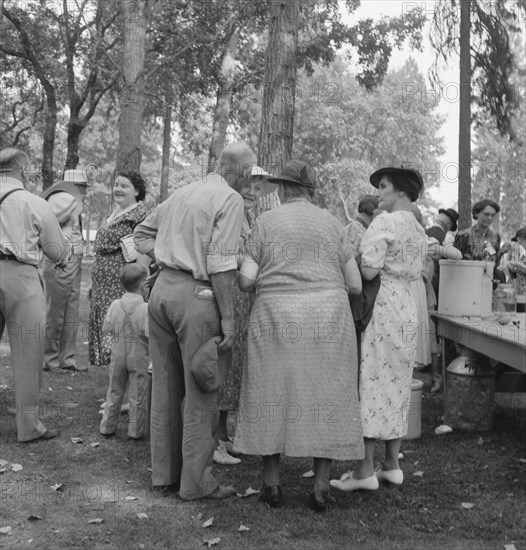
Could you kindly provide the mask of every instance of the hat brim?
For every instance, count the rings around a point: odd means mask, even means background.
[[[439,214],[443,214],[445,215],[451,220],[452,224],[451,230],[454,231],[458,230],[457,229],[457,222],[450,214],[447,210],[443,209],[439,209]]]
[[[379,188],[379,184],[383,176],[387,174],[397,174],[409,176],[416,177],[421,189],[423,185],[422,178],[419,173],[414,170],[410,169],[394,167],[386,167],[378,170],[373,173],[369,178],[370,182],[375,188]]]

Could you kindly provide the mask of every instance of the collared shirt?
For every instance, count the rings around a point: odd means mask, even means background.
[[[0,206],[1,213],[0,220],[0,252],[13,255],[21,262],[33,265],[38,265],[44,255],[53,262],[59,262],[67,258],[69,251],[67,241],[50,206],[44,199],[26,191],[13,193]],[[14,178],[2,175],[0,179],[0,197],[14,189],[24,189],[22,182]]]
[[[169,198],[160,205],[141,223],[137,225],[134,231],[134,238],[138,251],[143,254],[149,254],[153,250],[157,263],[162,267],[192,272],[194,279],[210,281],[210,275],[237,269],[236,255],[239,245],[241,229],[244,213],[243,200],[239,194],[229,186],[227,182],[217,174],[209,174],[204,182],[193,183],[176,190]]]
[[[70,194],[66,192],[58,192],[53,194],[47,199],[58,221],[65,236],[72,245],[74,254],[82,254],[84,245],[80,223],[80,217],[82,210],[82,205]]]
[[[500,247],[500,236],[489,227],[485,230],[480,229],[477,223],[471,227],[458,233],[455,238],[454,243],[455,248],[457,248],[463,253],[463,259],[484,261],[494,261],[497,267],[500,257],[497,255]]]

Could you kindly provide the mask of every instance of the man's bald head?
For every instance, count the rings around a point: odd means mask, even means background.
[[[256,158],[254,153],[246,143],[242,142],[237,142],[225,146],[221,152],[218,162],[218,166],[216,172],[227,181],[229,185],[237,191],[239,191],[245,178],[249,177],[252,167],[256,162]]]
[[[30,161],[28,155],[22,150],[15,148],[7,148],[0,151],[0,176],[7,176],[12,177],[21,181],[25,184],[25,172],[30,169]]]

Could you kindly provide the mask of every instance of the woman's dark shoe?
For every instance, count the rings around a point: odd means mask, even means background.
[[[281,505],[282,495],[281,486],[277,485],[268,486],[264,485],[261,490],[259,500],[267,504],[272,507],[278,507]]]
[[[337,501],[330,493],[329,491],[325,492],[319,491],[314,491],[310,493],[310,498],[313,509],[317,512],[325,512],[327,509],[329,504],[333,504]]]

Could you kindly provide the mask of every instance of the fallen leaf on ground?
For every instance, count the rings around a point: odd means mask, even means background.
[[[50,387],[49,386],[48,391],[53,392],[53,389]]]
[[[462,505],[463,508],[466,509],[470,509],[474,507],[475,506],[474,503],[467,502],[463,502]]]
[[[90,524],[99,524],[104,522],[104,519],[102,518],[95,518],[88,520],[89,525]]]
[[[3,467],[8,465],[8,461],[4,460],[5,459],[0,459],[0,467]]]
[[[83,443],[83,439],[80,437],[71,437],[71,442],[74,444],[79,444]]]
[[[0,534],[6,535],[10,535],[12,534],[12,530],[11,526],[7,526],[0,528]]]
[[[255,494],[257,494],[261,491],[257,490],[254,489],[250,487],[244,492],[246,493],[242,494],[237,493],[237,497],[238,496],[241,498],[245,498]]]
[[[61,483],[57,483],[57,484],[50,486],[50,487],[52,490],[60,492],[65,486],[65,485]]]
[[[214,517],[211,517],[205,521],[202,525],[203,528],[207,528],[213,525]]]
[[[88,425],[87,424],[86,429],[90,429],[94,428],[94,425]]]
[[[67,386],[65,387],[69,390],[73,390],[73,388],[69,386]]]
[[[524,463],[526,463],[526,459],[525,458],[521,458],[520,457],[519,462]]]
[[[19,464],[12,464],[11,468],[13,472],[17,472],[23,470],[23,466]]]
[[[33,521],[42,520],[42,517],[34,514],[32,514],[27,518],[29,522],[30,521]]]
[[[127,501],[137,501],[138,499],[138,497],[129,495],[130,496],[126,496],[124,500]]]
[[[133,484],[135,482],[132,480],[126,480],[125,483],[129,484]]]
[[[206,539],[203,541],[203,545],[208,547],[212,547],[217,545],[220,541],[221,539],[218,537],[211,539]]]
[[[435,428],[435,434],[440,435],[451,433],[454,430],[449,426],[444,424]]]
[[[424,473],[423,471],[415,471],[417,472],[413,472],[413,476],[421,477],[425,474]]]
[[[101,444],[97,441],[98,442],[93,442],[89,445],[92,447],[99,447],[100,445]]]
[[[239,531],[241,532],[250,531],[250,528],[242,524],[241,524],[238,530]]]
[[[143,512],[139,512],[138,514],[137,512],[137,518],[140,519],[148,519],[148,518],[147,514]]]

